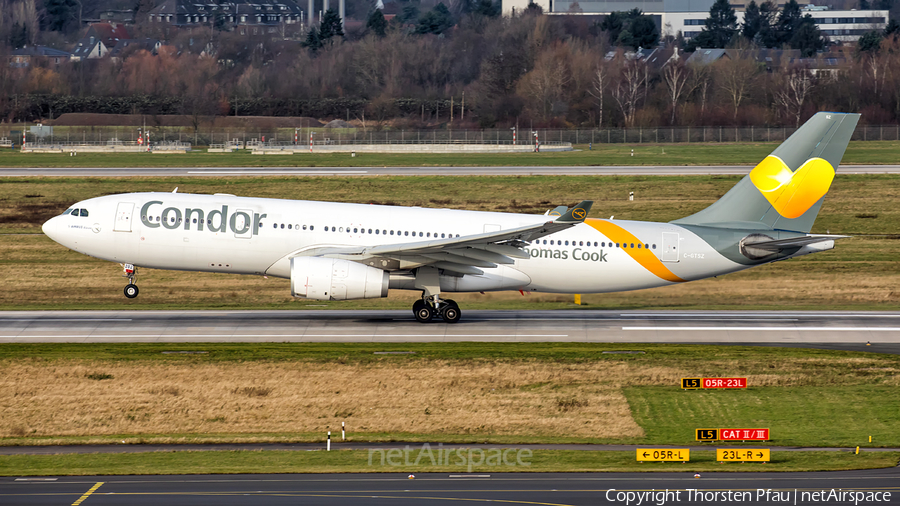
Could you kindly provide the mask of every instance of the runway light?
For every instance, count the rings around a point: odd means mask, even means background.
[[[696,473],[694,476],[695,480],[696,479],[701,477],[700,473]]]
[[[415,475],[414,474],[410,474],[408,477],[408,479],[415,479]]]

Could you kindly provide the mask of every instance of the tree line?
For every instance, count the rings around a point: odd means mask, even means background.
[[[641,11],[618,12],[596,23],[582,16],[544,16],[535,5],[512,17],[499,16],[499,4],[486,0],[459,1],[449,5],[408,3],[389,22],[378,9],[367,14],[365,24],[342,26],[333,12],[325,15],[318,27],[298,36],[244,35],[213,25],[168,34],[157,55],[136,49],[117,59],[90,60],[60,65],[45,61],[23,68],[0,64],[0,117],[5,121],[36,120],[70,112],[184,114],[199,117],[223,115],[284,115],[357,120],[378,128],[423,128],[449,125],[452,114],[453,128],[481,128],[520,125],[555,127],[795,125],[817,110],[860,112],[868,124],[893,123],[900,121],[900,30],[892,28],[866,35],[857,47],[834,46],[827,57],[817,53],[768,65],[757,56],[764,47],[791,47],[796,35],[793,15],[773,14],[769,5],[750,2],[743,26],[733,25],[717,1],[701,34],[687,44],[674,34],[661,34]],[[684,50],[717,46],[727,47],[725,58],[707,65],[686,64]],[[157,28],[150,24],[135,27],[139,36],[151,36]],[[636,48],[657,48],[652,61],[636,52]],[[759,23],[751,12],[755,5],[770,21]],[[0,45],[0,56],[8,57],[11,45]]]

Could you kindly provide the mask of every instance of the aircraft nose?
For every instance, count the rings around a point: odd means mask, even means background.
[[[58,240],[59,219],[59,215],[48,220],[42,225],[42,229],[43,233],[49,237],[54,240]]]

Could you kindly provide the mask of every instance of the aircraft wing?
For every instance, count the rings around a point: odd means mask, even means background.
[[[591,208],[593,201],[582,201],[558,218],[541,223],[492,232],[451,238],[354,248],[330,248],[306,251],[304,255],[335,257],[369,264],[373,259],[390,260],[396,269],[407,269],[429,265],[461,275],[484,273],[479,267],[492,268],[500,264],[513,264],[515,258],[525,259],[531,256],[520,247],[531,241],[569,228],[583,222]]]

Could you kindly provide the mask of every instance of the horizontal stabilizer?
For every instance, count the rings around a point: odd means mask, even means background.
[[[843,235],[833,235],[818,234],[785,239],[747,243],[746,246],[762,250],[776,252],[791,248],[795,248],[810,245],[816,243],[851,237]]]

